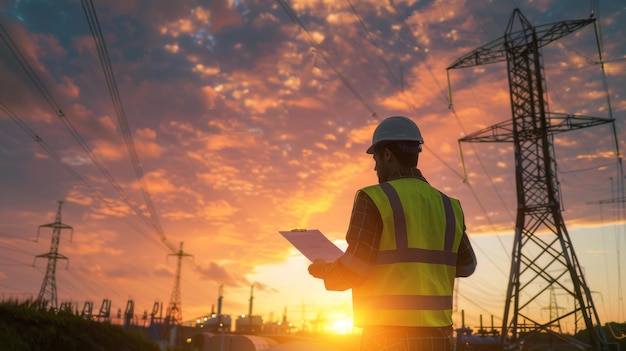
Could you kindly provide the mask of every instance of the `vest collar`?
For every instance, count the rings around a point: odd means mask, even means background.
[[[400,169],[393,174],[389,176],[389,181],[396,179],[403,178],[417,178],[428,183],[426,179],[424,177],[421,171],[417,168],[402,168],[404,169]]]

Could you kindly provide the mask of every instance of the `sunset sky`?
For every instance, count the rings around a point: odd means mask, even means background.
[[[520,0],[443,0],[435,1],[323,0],[93,1],[97,24],[88,15],[90,1],[0,1],[0,255],[0,292],[3,298],[36,298],[45,275],[47,259],[34,257],[49,252],[52,230],[38,226],[53,222],[62,199],[62,222],[74,228],[61,233],[59,252],[70,260],[58,262],[56,278],[59,302],[69,300],[81,306],[92,300],[96,314],[103,299],[111,299],[114,313],[133,298],[136,312],[151,311],[155,301],[168,303],[174,286],[178,244],[190,257],[183,259],[180,291],[185,322],[217,309],[218,287],[224,286],[223,312],[235,316],[248,312],[250,292],[254,285],[254,312],[270,322],[286,314],[295,325],[319,317],[338,322],[351,316],[350,292],[325,292],[322,282],[307,275],[307,261],[277,232],[297,228],[319,229],[342,248],[356,189],[377,182],[372,157],[365,153],[377,122],[390,115],[408,115],[420,126],[426,144],[418,165],[431,184],[461,201],[479,265],[475,276],[459,281],[455,306],[455,324],[460,327],[462,310],[468,325],[477,326],[481,314],[486,324],[501,325],[511,256],[516,200],[512,144],[462,143],[460,153],[459,138],[512,117],[505,63],[448,71],[453,100],[449,101],[447,67],[466,53],[502,36],[513,10],[518,7],[533,25],[590,17],[592,10],[598,19],[600,46],[592,24],[542,49],[550,111],[616,119],[614,130],[611,124],[556,135],[554,142],[565,220],[602,322],[626,320],[623,298],[626,246],[623,206],[597,204],[618,196],[617,150],[626,151],[626,6],[622,1]],[[102,31],[106,52],[97,47],[89,25]],[[604,72],[599,62],[599,46],[605,60]]]

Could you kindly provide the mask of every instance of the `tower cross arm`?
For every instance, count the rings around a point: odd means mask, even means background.
[[[568,114],[549,113],[548,117],[550,122],[549,130],[554,134],[557,133],[570,131],[605,124],[614,122],[614,119],[610,118],[606,118]]]
[[[69,229],[73,229],[73,227],[59,222],[54,222],[52,223],[44,224],[39,226],[39,228],[50,228]]]
[[[505,40],[504,36],[473,50],[459,58],[447,68],[447,70],[464,68],[493,63],[506,61]]]
[[[584,19],[570,20],[536,26],[535,29],[537,40],[537,46],[542,47],[548,44],[580,29],[594,22],[596,18],[590,17],[592,18]]]
[[[470,134],[458,140],[460,142],[510,142],[514,141],[513,132],[513,120],[509,120],[491,126]]]
[[[180,258],[185,257],[192,257],[193,260],[193,255],[187,253],[183,251],[183,244],[181,241],[179,248],[179,249],[177,252],[168,254],[168,258],[170,256],[176,256]]]
[[[59,252],[50,252],[44,254],[36,255],[33,262],[33,268],[35,265],[37,257],[38,258],[46,258],[49,260],[55,260],[53,261],[60,260],[66,260],[66,268],[69,267],[69,259],[68,257],[58,253]]]
[[[59,259],[63,259],[68,260],[68,257],[58,253],[46,253],[44,254],[36,255],[35,258],[46,258]]]
[[[571,114],[547,113],[549,122],[548,129],[548,134],[553,134],[575,130],[604,124],[611,123],[615,119],[586,116],[580,116]],[[514,120],[508,120],[480,130],[459,139],[459,142],[514,142]],[[518,133],[519,140],[532,140],[538,138],[542,131],[525,128]]]
[[[493,63],[506,61],[506,54],[507,50],[516,49],[523,46],[534,45],[538,48],[542,47],[579,29],[595,21],[593,17],[586,19],[570,20],[536,26],[532,27],[522,14],[517,9],[511,17],[507,30],[507,34],[480,47],[460,57],[446,69],[458,69]],[[516,22],[516,15],[522,29],[513,32],[513,27]]]
[[[73,234],[73,227],[62,223],[57,221],[57,222],[41,225],[39,227],[37,232],[37,236],[35,240],[36,241],[38,240],[42,228],[53,228],[53,231],[56,232],[60,233],[61,230],[65,229],[69,229],[70,231],[70,241],[72,240]]]

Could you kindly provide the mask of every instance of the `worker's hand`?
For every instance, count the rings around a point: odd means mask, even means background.
[[[326,273],[326,267],[327,263],[325,260],[321,259],[316,259],[310,266],[309,264],[308,270],[311,275],[317,278],[321,278],[323,279]]]

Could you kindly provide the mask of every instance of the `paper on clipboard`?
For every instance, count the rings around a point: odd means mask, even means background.
[[[279,231],[290,243],[312,262],[317,259],[322,259],[330,262],[335,260],[343,254],[343,251],[335,245],[318,230],[295,229],[290,231]]]

